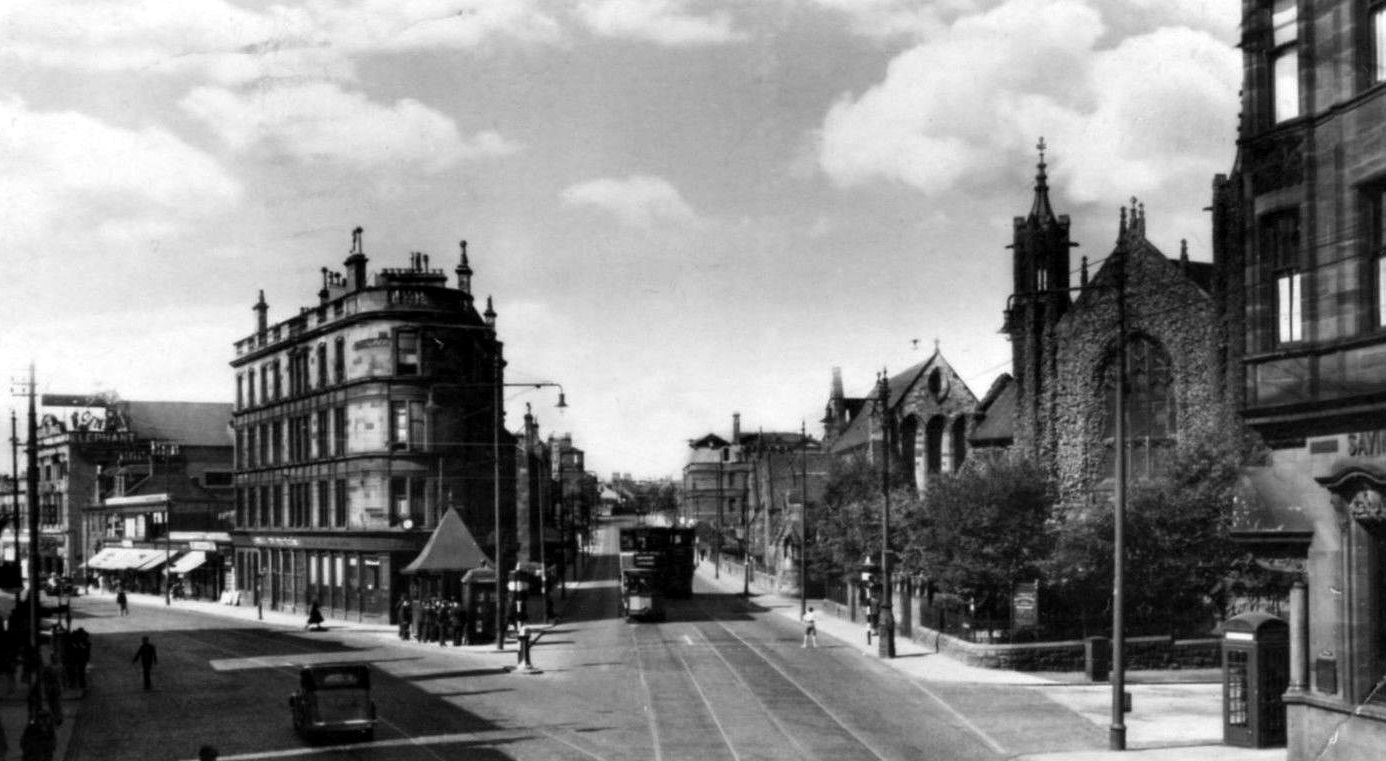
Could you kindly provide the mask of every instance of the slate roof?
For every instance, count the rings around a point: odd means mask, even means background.
[[[141,480],[126,490],[122,496],[129,497],[159,495],[167,495],[173,502],[206,502],[229,501],[230,494],[213,492],[204,488],[185,472],[156,471],[154,474]]]
[[[445,513],[426,544],[415,559],[402,569],[402,573],[428,573],[461,572],[481,567],[484,563],[489,564],[489,560],[455,510],[449,509]]]
[[[234,445],[231,431],[232,405],[227,403],[183,402],[150,402],[130,401],[120,403],[120,410],[130,430],[142,439],[169,441],[185,446],[229,447]]]
[[[1015,420],[1017,396],[1017,385],[1010,374],[1004,373],[993,382],[987,393],[977,406],[977,414],[980,419],[968,437],[969,443],[985,445],[1001,445],[1010,443],[1014,438]]]
[[[879,388],[874,382],[870,393],[862,399],[860,410],[853,416],[846,429],[832,442],[830,453],[838,454],[869,445],[871,432],[877,424],[871,421],[871,416],[878,410]],[[888,380],[890,406],[892,410],[898,410],[906,395],[925,374],[930,369],[946,362],[937,350],[929,359],[892,376]]]

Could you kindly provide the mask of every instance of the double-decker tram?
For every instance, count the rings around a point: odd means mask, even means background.
[[[694,565],[694,529],[663,526],[640,526],[620,529],[620,562],[622,581],[622,613],[630,620],[655,620],[663,618],[662,597],[685,598],[691,596]],[[636,616],[634,611],[646,607],[652,612]]]

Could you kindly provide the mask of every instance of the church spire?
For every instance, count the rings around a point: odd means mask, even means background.
[[[1047,147],[1043,137],[1040,138],[1036,146],[1039,153],[1035,186],[1035,196],[1029,216],[1043,223],[1055,220],[1055,216],[1049,201],[1046,170],[1047,166],[1044,154]]]

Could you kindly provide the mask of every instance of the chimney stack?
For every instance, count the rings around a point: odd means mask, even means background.
[[[259,290],[259,295],[258,302],[253,306],[253,310],[257,313],[256,318],[256,329],[257,333],[263,333],[267,330],[268,324],[267,314],[268,306],[265,299],[263,290]]]
[[[368,260],[364,253],[362,240],[363,228],[358,227],[353,230],[352,239],[352,246],[349,257],[344,261],[351,280],[349,286],[351,290],[358,291],[366,288],[366,265]]]
[[[732,440],[731,444],[735,445],[739,443],[740,435],[740,416],[739,412],[733,413]]]

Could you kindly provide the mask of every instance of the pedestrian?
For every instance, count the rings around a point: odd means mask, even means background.
[[[401,598],[398,608],[398,633],[400,640],[410,640],[410,626],[412,613],[410,600],[407,596]]]
[[[466,636],[467,623],[464,609],[460,602],[454,599],[450,607],[450,612],[453,636],[453,645],[458,647],[462,645]]]
[[[83,690],[87,689],[86,672],[91,654],[91,643],[89,633],[82,627],[78,627],[71,636],[71,649],[73,657],[73,670],[76,681],[75,686]]]
[[[218,761],[219,756],[219,752],[215,747],[208,745],[202,745],[198,751],[198,761]]]
[[[324,619],[318,602],[314,600],[311,605],[310,611],[307,620],[306,629],[312,631],[322,631]]]
[[[151,669],[157,662],[157,655],[155,647],[149,640],[148,636],[142,637],[142,643],[132,659],[132,663],[139,662],[142,669],[144,690],[151,690]]]
[[[811,642],[812,647],[817,648],[816,635],[816,621],[817,615],[813,607],[809,607],[802,617],[802,621],[804,625],[803,648],[809,647]]]
[[[413,599],[410,607],[411,619],[411,630],[413,637],[416,641],[421,641],[423,636],[423,619],[425,603],[421,597],[417,597]]]
[[[128,616],[128,599],[126,593],[123,588],[117,592],[116,599],[121,616]]]

